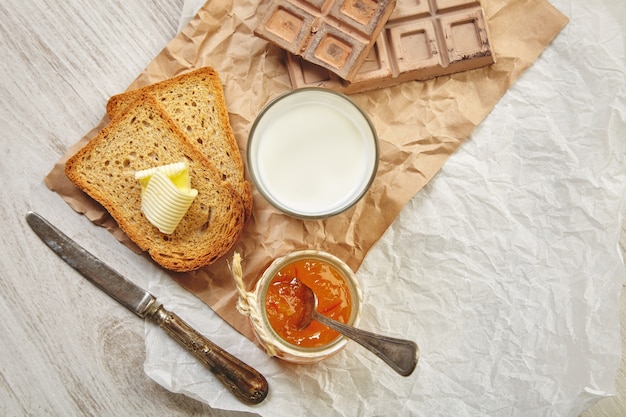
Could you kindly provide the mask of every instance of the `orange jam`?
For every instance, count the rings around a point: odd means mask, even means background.
[[[302,347],[318,347],[326,345],[338,337],[339,333],[313,320],[305,329],[298,329],[303,312],[303,306],[299,285],[293,278],[296,277],[313,290],[318,299],[317,311],[322,314],[346,324],[350,318],[352,306],[350,291],[347,283],[339,271],[329,263],[318,259],[302,259],[293,262],[282,268],[272,279],[267,289],[265,303],[266,313],[270,324],[276,333],[287,342]]]

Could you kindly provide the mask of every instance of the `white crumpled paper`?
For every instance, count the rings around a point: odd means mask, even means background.
[[[204,5],[205,1],[191,0],[186,0],[183,5],[182,12],[181,10],[181,15],[178,27],[179,32],[190,22],[200,9]]]
[[[271,359],[165,274],[155,279],[149,288],[160,300],[204,334],[264,374],[271,388],[268,398],[257,407],[241,404],[197,361],[154,325],[146,324],[146,374],[167,389],[193,397],[215,408],[253,412],[265,416],[323,415],[329,416],[421,415],[432,416],[577,416],[596,399],[614,394],[614,376],[620,357],[618,299],[626,274],[618,246],[626,194],[626,63],[624,51],[625,15],[617,21],[601,1],[558,0],[552,3],[571,19],[565,29],[521,78],[433,179],[411,201],[366,258],[357,274],[364,288],[363,329],[416,340],[422,352],[415,373],[402,378],[360,346],[352,342],[340,354],[315,366],[298,366]],[[184,7],[197,11],[202,2],[187,0]],[[614,9],[623,11],[617,0]]]

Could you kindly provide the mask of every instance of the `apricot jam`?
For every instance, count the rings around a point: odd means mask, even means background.
[[[299,284],[292,278],[296,277],[313,290],[318,298],[317,312],[343,323],[347,323],[351,315],[352,305],[349,287],[342,275],[335,267],[320,259],[299,259],[283,267],[272,279],[267,289],[265,305],[268,320],[274,331],[284,340],[294,345],[302,347],[318,347],[326,345],[338,337],[339,333],[313,320],[305,329],[298,329],[303,312],[303,307]]]

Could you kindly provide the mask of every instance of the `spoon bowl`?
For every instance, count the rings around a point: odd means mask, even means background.
[[[304,329],[314,320],[324,325],[333,329],[361,345],[369,350],[381,359],[402,376],[408,376],[413,372],[417,364],[419,354],[419,350],[416,343],[409,340],[394,338],[373,333],[344,324],[334,320],[322,314],[317,312],[317,297],[312,289],[307,286],[300,280],[294,276],[294,280],[299,287],[298,294],[301,300],[303,309],[300,315],[297,319],[297,325],[299,329]]]

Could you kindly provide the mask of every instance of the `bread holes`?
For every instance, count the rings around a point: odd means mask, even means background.
[[[206,232],[209,228],[211,224],[213,213],[212,208],[210,207],[207,214],[206,220],[202,225],[200,229],[202,233]],[[206,206],[202,206],[203,211],[207,211]]]

